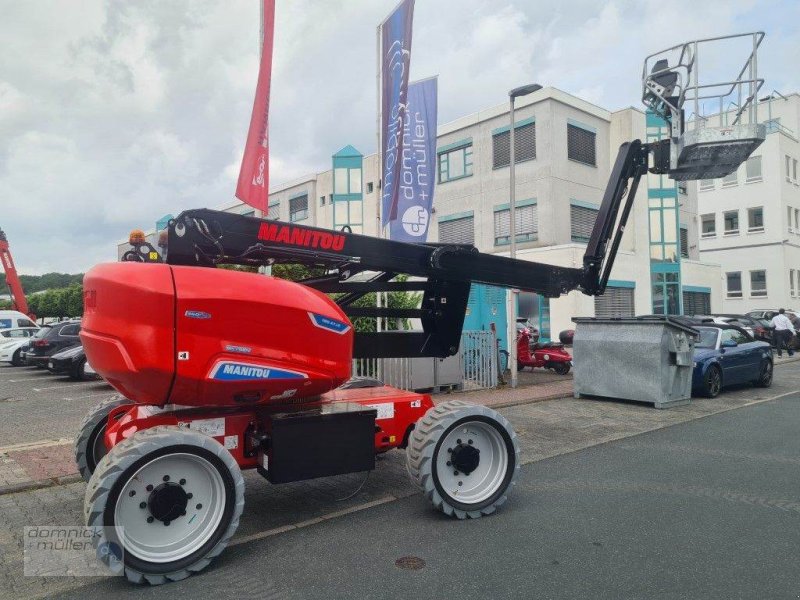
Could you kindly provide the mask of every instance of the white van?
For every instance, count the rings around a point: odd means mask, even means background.
[[[0,330],[21,328],[34,327],[38,326],[26,315],[18,311],[10,310],[0,310]]]

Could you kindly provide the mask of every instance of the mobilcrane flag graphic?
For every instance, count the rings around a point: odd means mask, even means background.
[[[261,59],[254,103],[245,149],[236,190],[236,197],[249,205],[266,213],[268,208],[269,166],[268,121],[274,30],[275,0],[262,0],[262,38]]]
[[[403,0],[400,4],[381,26],[381,88],[382,190],[381,198],[382,226],[397,218],[400,182],[401,153],[403,145],[404,125],[407,118],[408,86],[414,4],[414,0]]]

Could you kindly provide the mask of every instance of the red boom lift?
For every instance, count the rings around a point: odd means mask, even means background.
[[[2,263],[6,277],[6,282],[10,292],[11,298],[11,308],[27,315],[33,320],[36,321],[36,316],[30,312],[24,292],[16,270],[5,233],[0,228],[0,261]]]
[[[493,512],[504,503],[520,468],[517,438],[508,421],[496,411],[456,400],[435,405],[428,395],[398,390],[374,380],[350,380],[352,357],[448,356],[457,352],[471,282],[518,288],[553,297],[577,289],[591,296],[604,292],[641,177],[650,170],[683,180],[725,175],[735,169],[764,138],[764,128],[706,129],[676,155],[672,146],[681,142],[683,127],[681,77],[662,62],[656,64],[645,81],[647,104],[667,120],[675,136],[648,145],[636,139],[621,146],[580,268],[559,267],[480,253],[471,245],[411,244],[204,209],[186,211],[170,221],[164,263],[130,262],[97,265],[84,276],[84,315],[81,336],[89,362],[121,395],[93,409],[85,419],[75,445],[77,463],[88,484],[85,499],[87,524],[97,528],[98,558],[133,581],[157,584],[184,578],[206,567],[224,548],[236,530],[244,503],[243,469],[255,469],[273,484],[374,469],[376,453],[405,447],[409,474],[436,508],[459,519],[476,518]],[[224,264],[259,266],[283,262],[318,267],[324,275],[296,283],[254,274],[215,268]],[[422,291],[419,309],[356,307],[354,301],[372,291]],[[351,317],[419,318],[423,331],[354,332]],[[411,275],[411,280],[394,281],[399,274]]]

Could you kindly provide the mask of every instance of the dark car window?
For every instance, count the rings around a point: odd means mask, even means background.
[[[730,340],[740,344],[751,342],[752,338],[744,332],[734,329],[726,329],[722,330],[721,343]]]
[[[695,345],[696,348],[701,348],[712,349],[716,348],[717,334],[718,330],[707,328],[697,328],[700,334],[700,338]]]
[[[24,318],[22,319],[17,319],[17,323],[19,327],[35,327],[35,324],[29,320]]]
[[[79,325],[72,324],[74,325],[68,325],[60,329],[59,335],[64,336],[77,336],[79,332]]]
[[[40,339],[46,337],[52,330],[53,329],[49,326],[45,326],[38,330],[33,337],[37,339]]]

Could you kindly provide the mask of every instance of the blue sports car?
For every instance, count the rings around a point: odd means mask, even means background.
[[[695,326],[700,335],[694,349],[693,393],[713,398],[717,396],[725,386],[750,383],[762,387],[768,387],[772,384],[773,374],[773,358],[770,343],[756,340],[741,328],[729,325],[716,325],[714,326]]]

